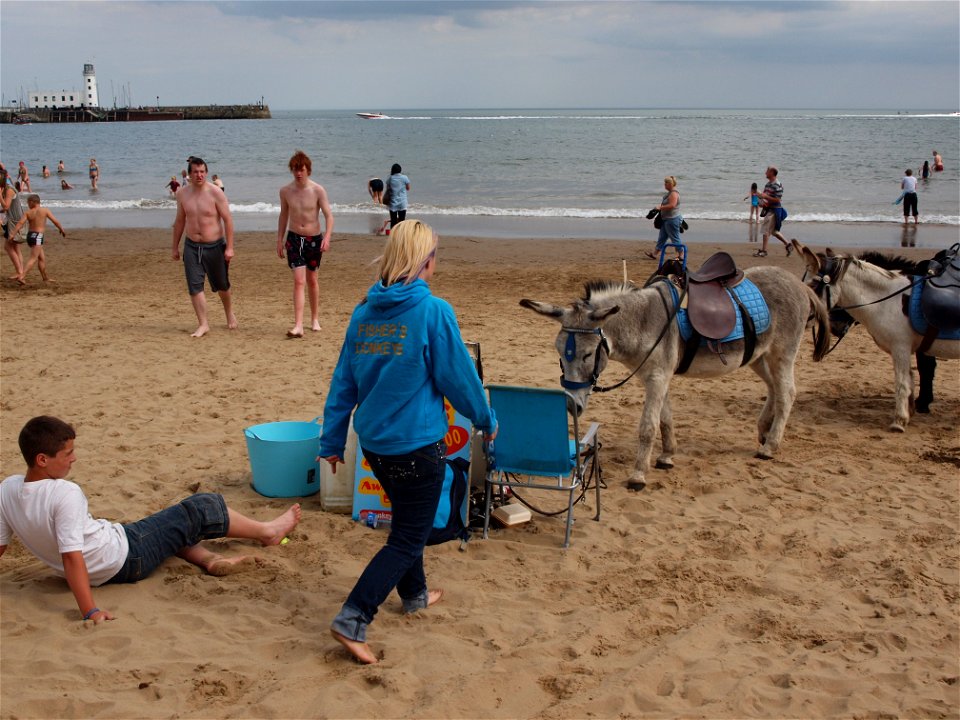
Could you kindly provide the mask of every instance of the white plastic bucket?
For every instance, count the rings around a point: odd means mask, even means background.
[[[322,509],[326,511],[347,514],[352,513],[357,456],[358,438],[353,426],[351,417],[344,455],[344,463],[338,466],[336,473],[332,472],[330,465],[325,461],[321,461],[320,500]]]

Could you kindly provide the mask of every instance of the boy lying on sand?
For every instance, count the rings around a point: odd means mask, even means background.
[[[68,423],[48,415],[31,418],[19,434],[19,446],[28,466],[26,475],[12,475],[0,483],[0,557],[4,554],[14,532],[36,557],[67,579],[84,621],[93,620],[95,624],[115,619],[111,613],[96,607],[90,587],[110,583],[133,583],[145,578],[167,559],[174,554],[218,577],[237,572],[254,565],[253,557],[224,558],[199,544],[201,540],[225,537],[258,540],[263,546],[276,545],[300,522],[301,506],[296,504],[269,522],[258,522],[228,508],[219,494],[197,494],[142,520],[124,525],[94,518],[89,514],[86,497],[78,485],[65,479],[75,459],[74,448],[75,431]]]

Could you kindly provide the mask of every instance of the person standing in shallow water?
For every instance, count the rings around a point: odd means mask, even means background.
[[[912,169],[907,168],[901,182],[901,188],[903,192],[903,215],[905,225],[912,211],[914,223],[918,223],[918,198],[916,190],[917,184],[917,180],[913,175]]]
[[[371,664],[378,661],[367,643],[367,630],[381,605],[396,587],[405,613],[421,611],[441,600],[443,590],[428,589],[422,556],[437,509],[445,473],[445,436],[448,430],[444,396],[492,441],[496,434],[496,418],[488,403],[473,360],[465,348],[453,309],[447,302],[432,295],[428,283],[436,270],[438,238],[429,226],[411,219],[395,225],[388,239],[379,265],[379,279],[353,312],[327,396],[319,454],[334,470],[343,460],[351,412],[363,454],[391,501],[392,523],[386,543],[371,559],[331,625],[331,633],[360,663]]]
[[[91,158],[88,168],[88,173],[92,189],[97,191],[100,172],[99,167],[95,158]]]
[[[391,169],[391,174],[387,181],[387,192],[389,192],[390,227],[391,229],[400,222],[405,221],[408,207],[408,192],[410,188],[410,179],[402,173],[401,165],[394,163]]]

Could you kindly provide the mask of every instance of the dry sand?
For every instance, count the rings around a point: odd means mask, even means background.
[[[369,633],[380,664],[361,668],[329,637],[327,626],[383,535],[320,509],[317,495],[304,501],[304,520],[286,545],[262,550],[233,540],[216,543],[227,555],[256,552],[265,562],[248,573],[215,579],[174,558],[139,585],[99,587],[94,597],[118,617],[109,624],[85,628],[67,586],[14,542],[0,563],[0,714],[3,718],[330,717],[467,718],[675,717],[958,717],[958,509],[960,382],[956,363],[941,363],[932,415],[915,415],[905,435],[886,432],[893,410],[892,364],[858,327],[823,364],[812,364],[808,339],[797,367],[798,395],[781,450],[774,462],[753,459],[763,385],[750,370],[719,381],[674,380],[673,405],[679,445],[675,470],[650,472],[648,489],[630,493],[623,484],[634,457],[642,394],[639,385],[592,398],[584,419],[600,421],[605,477],[601,523],[580,505],[571,549],[561,551],[562,521],[543,518],[472,541],[464,554],[453,543],[426,551],[430,582],[447,590],[443,603],[414,617],[403,617],[395,595],[383,607]],[[212,333],[197,341],[181,265],[169,259],[168,230],[86,230],[49,241],[47,261],[56,286],[2,284],[2,475],[23,472],[15,441],[22,423],[35,414],[54,413],[77,425],[79,458],[71,477],[85,488],[93,515],[129,522],[197,490],[222,492],[231,506],[264,519],[289,504],[253,492],[242,429],[260,422],[309,419],[320,413],[350,311],[370,282],[381,239],[340,235],[321,266],[323,333],[289,341],[291,279],[269,233],[241,233],[232,271],[240,330],[227,332],[218,300],[211,296]],[[487,381],[554,387],[558,378],[554,325],[517,305],[521,296],[566,303],[593,277],[620,278],[622,257],[636,280],[653,270],[635,242],[523,241],[443,238],[434,291],[455,305],[465,338],[481,342]],[[802,271],[774,242],[770,259],[753,260],[747,243],[733,248],[740,264],[775,263]],[[694,244],[691,264],[698,264],[715,248]],[[619,379],[625,370],[615,364],[604,378]]]

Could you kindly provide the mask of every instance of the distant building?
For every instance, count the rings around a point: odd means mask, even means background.
[[[50,90],[31,92],[28,96],[28,108],[79,108],[88,107],[95,108],[99,107],[98,89],[94,67],[93,63],[85,63],[83,73],[83,90],[64,90],[54,91]]]

